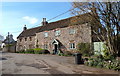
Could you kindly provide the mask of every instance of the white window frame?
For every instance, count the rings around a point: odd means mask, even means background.
[[[70,28],[69,30],[69,34],[75,34],[76,32],[77,31],[73,28]]]
[[[55,36],[60,36],[60,32],[62,32],[60,30],[56,30],[55,32]]]
[[[44,32],[44,37],[48,37],[48,32]]]
[[[75,49],[75,43],[69,43],[70,49]]]

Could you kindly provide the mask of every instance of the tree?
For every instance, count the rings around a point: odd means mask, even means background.
[[[120,43],[118,43],[119,41],[118,42],[119,37],[118,37],[120,34],[120,1],[112,2],[100,2],[98,1],[94,2],[72,2],[72,7],[75,9],[70,12],[74,15],[80,15],[85,13],[89,13],[89,16],[91,19],[90,23],[92,28],[93,28],[92,30],[93,34],[96,34],[97,38],[101,41],[105,41],[110,54],[119,55],[120,55],[120,50],[118,46],[120,46]]]

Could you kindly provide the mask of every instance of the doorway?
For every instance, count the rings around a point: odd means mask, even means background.
[[[56,44],[54,44],[54,53],[57,54],[58,54],[58,45]]]

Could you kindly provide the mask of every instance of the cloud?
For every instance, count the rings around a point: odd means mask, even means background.
[[[31,24],[34,24],[38,22],[38,19],[33,17],[25,16],[21,19],[23,19],[27,21]]]

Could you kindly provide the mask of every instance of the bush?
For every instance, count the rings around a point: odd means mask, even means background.
[[[99,62],[97,65],[97,67],[102,68],[104,66],[104,62]]]
[[[109,60],[105,61],[104,59],[100,59],[99,57],[97,58],[89,58],[87,62],[86,60],[84,64],[88,66],[92,66],[100,68],[104,68],[111,69],[119,71],[120,69],[120,61],[113,59],[115,60],[111,60],[107,61]]]
[[[27,53],[29,53],[34,54],[34,50],[32,49],[28,49],[24,52]]]
[[[48,50],[39,48],[35,48],[34,51],[35,54],[50,54],[50,52]]]
[[[90,64],[88,63],[90,62],[86,61],[83,63],[88,66]]]
[[[81,52],[83,56],[90,56],[94,53],[93,52],[91,49],[90,43],[79,43],[77,46],[78,51],[80,51],[80,54]]]
[[[41,50],[42,54],[50,54],[50,52],[48,50],[44,49]]]
[[[35,54],[42,54],[42,51],[40,51],[44,49],[39,48],[35,48],[33,49]]]

